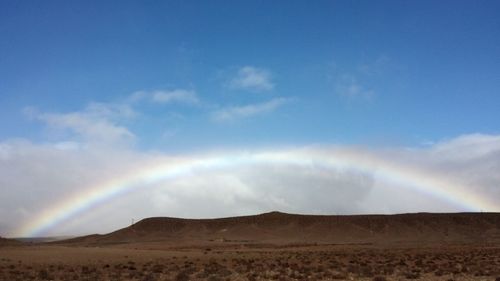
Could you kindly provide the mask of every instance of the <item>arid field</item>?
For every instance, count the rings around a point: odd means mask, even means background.
[[[207,220],[189,220],[169,218],[146,219],[131,226],[106,235],[95,235],[51,243],[21,243],[3,239],[0,251],[0,280],[344,280],[500,280],[500,214],[414,214],[391,216],[305,216],[284,214],[275,212],[256,216]],[[437,224],[441,227],[430,227]]]

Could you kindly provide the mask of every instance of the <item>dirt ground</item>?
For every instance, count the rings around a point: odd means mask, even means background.
[[[0,248],[0,280],[139,280],[143,281],[164,280],[380,280],[500,280],[500,246],[455,246],[414,248],[390,247],[386,248],[360,245],[327,245],[277,246],[267,245],[195,246],[178,248],[172,247],[162,247],[161,243],[155,244],[132,244],[101,247],[46,245],[14,246]]]

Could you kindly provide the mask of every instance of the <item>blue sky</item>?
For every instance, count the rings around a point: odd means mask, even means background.
[[[30,233],[19,229],[46,229],[36,235],[76,234],[111,231],[136,218],[160,215],[194,217],[241,215],[274,210],[301,213],[340,214],[498,210],[500,194],[500,1],[424,1],[0,1],[0,235],[14,236]],[[132,190],[93,206],[63,221],[49,215],[67,213],[68,209],[53,209],[110,182],[128,183],[120,178],[163,165],[182,168],[183,174],[154,182],[138,177]],[[274,159],[283,157],[283,162],[256,163],[255,159]],[[199,161],[221,165],[181,166]],[[39,223],[58,220],[49,227]],[[117,207],[127,211],[113,212]]]
[[[260,144],[348,143],[379,144],[386,142],[413,144],[473,132],[498,133],[500,70],[500,19],[497,1],[314,1],[238,1],[234,2],[164,1],[141,3],[136,1],[96,2],[83,1],[70,3],[66,1],[32,2],[3,1],[0,13],[0,74],[1,138],[26,137],[41,140],[45,137],[40,124],[26,117],[22,109],[29,105],[45,112],[74,112],[91,102],[118,103],[136,91],[187,89],[195,92],[202,104],[195,107],[171,103],[147,108],[141,103],[138,110],[148,110],[129,123],[130,130],[139,136],[138,145],[145,148],[173,149],[183,142],[182,148],[240,146]],[[229,122],[214,122],[208,117],[215,108],[263,103],[279,97],[292,100],[272,111]],[[238,70],[247,66],[268,72],[272,89],[256,91],[227,87],[227,83],[237,75]],[[158,140],[166,131],[170,138]]]

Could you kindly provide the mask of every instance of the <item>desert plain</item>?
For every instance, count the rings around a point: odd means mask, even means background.
[[[216,219],[184,219],[160,217],[144,219],[132,225],[108,234],[92,235],[53,242],[21,242],[11,239],[0,239],[0,280],[217,280],[467,280],[500,280],[500,213],[414,214],[386,215],[332,216],[296,215],[277,212],[272,212],[259,215]]]

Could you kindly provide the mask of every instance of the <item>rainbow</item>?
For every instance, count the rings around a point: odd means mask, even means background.
[[[156,161],[122,177],[113,179],[87,188],[82,191],[62,200],[43,212],[16,231],[23,237],[32,237],[41,235],[74,217],[87,212],[91,212],[93,208],[103,203],[118,197],[132,190],[159,182],[167,181],[185,177],[196,176],[199,172],[238,167],[243,165],[266,164],[296,165],[302,167],[318,167],[332,169],[348,169],[373,174],[377,180],[395,184],[401,187],[418,191],[453,204],[465,211],[500,211],[499,204],[473,193],[465,186],[441,175],[389,161],[365,151],[342,149],[317,149],[303,148],[272,151],[248,152],[229,152],[204,155],[194,157],[161,159]]]

